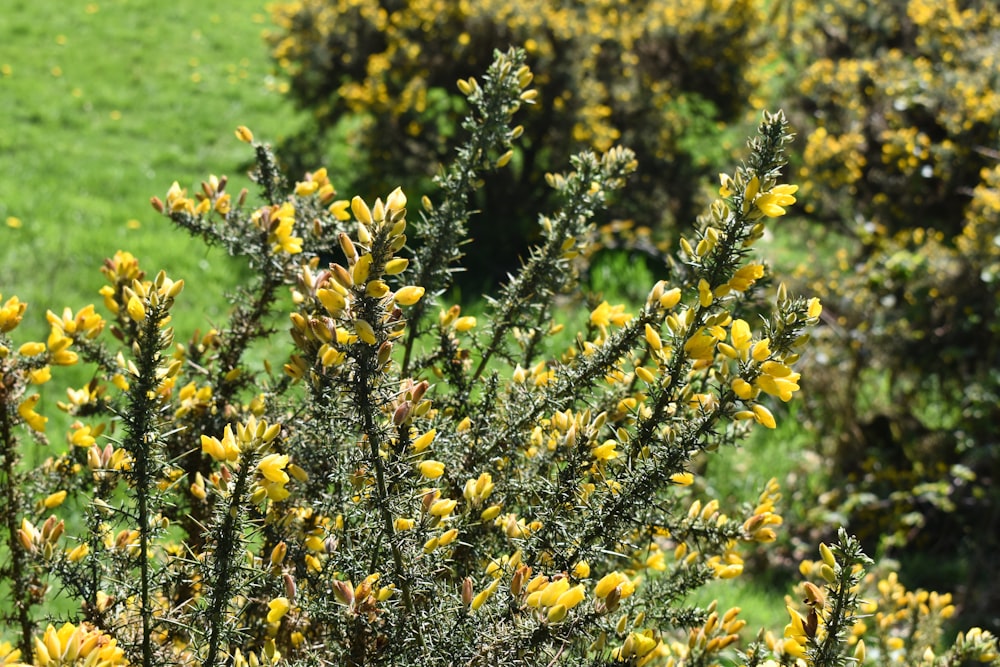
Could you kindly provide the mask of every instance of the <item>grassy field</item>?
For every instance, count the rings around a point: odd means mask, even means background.
[[[262,137],[276,140],[296,127],[296,114],[277,89],[262,34],[269,22],[263,3],[132,0],[101,0],[90,3],[12,0],[0,20],[0,132],[0,291],[5,299],[15,294],[31,303],[26,323],[29,332],[43,333],[45,308],[79,307],[99,300],[100,263],[119,249],[131,250],[150,274],[164,267],[172,277],[215,286],[212,290],[189,290],[184,299],[193,299],[178,323],[181,335],[224,311],[224,290],[239,281],[239,269],[219,250],[211,250],[175,231],[148,204],[150,196],[163,195],[174,180],[193,191],[210,172],[230,174],[234,192],[248,183],[240,168],[251,156],[247,146],[236,141],[232,130],[243,123]]]

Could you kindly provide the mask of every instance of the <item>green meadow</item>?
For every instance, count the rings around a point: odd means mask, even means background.
[[[263,3],[135,0],[102,0],[92,3],[16,0],[6,3],[0,26],[0,293],[30,302],[26,324],[42,335],[45,308],[78,307],[99,301],[100,264],[121,248],[134,253],[148,273],[163,270],[192,284],[210,284],[214,288],[189,290],[178,333],[185,334],[225,311],[224,293],[241,279],[239,270],[220,249],[209,249],[177,232],[149,204],[150,196],[163,196],[174,180],[193,193],[210,170],[226,170],[234,195],[242,187],[254,188],[244,174],[252,153],[233,136],[237,125],[249,125],[259,136],[277,140],[296,125],[296,114],[279,91],[261,35],[270,21]]]

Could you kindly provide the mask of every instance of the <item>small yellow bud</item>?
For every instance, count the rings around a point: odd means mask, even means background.
[[[253,134],[249,128],[245,126],[241,125],[235,131],[235,136],[241,141],[245,143],[252,143],[254,139]]]
[[[127,311],[129,315],[135,322],[140,323],[145,319],[145,309],[141,301],[137,296],[133,295],[129,300],[127,306]]]
[[[676,473],[670,476],[670,481],[681,486],[688,486],[692,484],[694,480],[693,474],[689,472],[684,472],[682,473]]]
[[[26,342],[20,346],[18,353],[23,356],[29,357],[38,355],[42,353],[46,350],[46,344],[39,342]]]
[[[368,206],[361,197],[355,196],[351,202],[351,209],[358,221],[367,226],[372,225],[372,216],[371,211]]]
[[[409,263],[409,260],[405,258],[394,258],[386,263],[384,271],[386,275],[396,275],[404,271],[407,267]]]
[[[550,608],[547,614],[547,621],[550,623],[557,623],[563,620],[567,615],[568,611],[567,607],[561,604],[557,604]]]
[[[836,565],[836,560],[832,551],[825,543],[821,543],[819,547],[819,552],[824,563],[833,569]]]
[[[425,450],[433,441],[436,435],[436,429],[431,429],[417,438],[411,443],[411,447],[415,453],[419,453]]]
[[[776,428],[776,423],[773,415],[768,408],[759,404],[755,404],[752,409],[756,421],[767,428],[772,429]]]
[[[655,383],[655,375],[648,369],[644,367],[637,367],[635,370],[637,376],[646,383],[651,385]]]
[[[443,462],[432,460],[426,460],[419,463],[417,467],[422,476],[428,479],[435,479],[441,477],[443,474],[445,467]]]
[[[410,306],[418,302],[424,294],[426,288],[419,286],[405,286],[396,291],[394,298],[395,303],[401,306]]]
[[[44,507],[48,509],[52,509],[62,504],[65,500],[67,496],[67,490],[61,490],[47,496],[43,502]]]
[[[358,319],[354,321],[355,331],[362,342],[373,346],[376,342],[376,338],[374,330],[370,324],[364,320]]]
[[[407,199],[403,191],[400,187],[396,187],[387,197],[385,207],[391,212],[399,211],[405,209],[407,203]]]

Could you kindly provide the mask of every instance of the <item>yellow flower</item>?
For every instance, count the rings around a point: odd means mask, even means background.
[[[597,598],[606,598],[614,589],[628,581],[628,578],[620,572],[614,571],[604,576],[596,585],[594,593]]]
[[[699,302],[702,307],[705,308],[709,307],[712,303],[714,298],[711,287],[706,279],[700,279],[698,284],[699,298]]]
[[[411,447],[415,453],[419,453],[425,450],[433,441],[436,435],[436,429],[431,429],[417,438],[411,443]]]
[[[751,264],[740,268],[728,282],[727,284],[732,290],[739,291],[745,291],[764,275],[764,269],[763,265],[757,264]]]
[[[454,509],[457,505],[457,501],[450,499],[440,499],[433,502],[430,507],[429,512],[432,516],[436,516],[442,518],[448,516]]]
[[[46,344],[39,342],[26,342],[20,346],[18,353],[23,356],[29,357],[41,354],[46,351]]]
[[[419,286],[405,286],[396,291],[394,298],[395,303],[401,306],[409,306],[417,303],[424,294],[426,288]]]
[[[237,138],[241,141],[245,143],[252,143],[254,139],[253,134],[249,128],[245,126],[241,125],[236,129],[235,134]]]
[[[669,310],[678,304],[681,298],[681,290],[675,287],[665,292],[660,296],[659,303],[661,307]]]
[[[590,322],[595,326],[602,327],[606,327],[610,325],[621,326],[628,322],[632,318],[631,314],[624,312],[625,304],[610,305],[607,301],[603,301],[598,307],[593,310],[590,316]]]
[[[261,459],[257,466],[258,469],[267,480],[279,484],[284,484],[288,482],[290,478],[284,469],[287,465],[289,459],[288,455],[276,454],[269,454]]]
[[[343,221],[349,220],[351,216],[348,212],[352,204],[347,200],[335,200],[328,208],[329,212],[338,220]]]
[[[43,384],[52,379],[51,370],[50,366],[44,366],[44,367],[30,371],[29,374],[29,379],[32,384]]]
[[[224,436],[222,440],[202,434],[201,438],[202,452],[207,454],[217,461],[236,461],[239,457],[241,451],[232,431],[231,425],[226,425],[224,432]]]
[[[493,594],[497,589],[499,587],[500,579],[495,579],[482,591],[475,596],[471,604],[472,611],[478,610]]]
[[[144,306],[141,300],[134,294],[129,300],[127,306],[127,311],[132,320],[140,324],[144,320],[146,315]]]
[[[756,421],[767,428],[772,429],[776,428],[776,423],[773,415],[768,408],[759,404],[755,404],[752,409]]]
[[[48,418],[34,411],[34,409],[40,399],[40,394],[34,394],[23,401],[18,407],[18,413],[28,426],[37,432],[44,434]]]
[[[288,254],[296,254],[302,252],[303,239],[294,235],[295,210],[291,203],[286,202],[280,206],[272,209],[271,220],[277,220],[278,224],[271,229],[268,240],[272,245],[274,252],[282,251]]]
[[[709,360],[713,358],[715,351],[715,346],[717,339],[714,335],[703,327],[697,331],[685,342],[684,349],[687,354],[693,359],[698,360]]]
[[[443,462],[432,460],[426,460],[419,463],[417,467],[422,476],[428,479],[435,479],[441,477],[443,474],[445,467]]]
[[[670,476],[670,481],[681,486],[689,486],[693,484],[694,478],[693,474],[689,472],[685,472],[683,473],[676,473]]]
[[[407,267],[409,263],[409,260],[404,258],[394,258],[386,263],[384,271],[385,275],[395,275],[404,271]]]
[[[597,461],[605,461],[614,459],[618,457],[618,453],[616,452],[617,442],[609,439],[603,443],[591,449],[591,453]]]
[[[0,309],[0,332],[6,333],[18,326],[27,307],[26,303],[20,301],[15,295],[9,299]]]
[[[43,502],[44,507],[48,509],[52,509],[62,504],[65,500],[67,496],[67,490],[61,490],[47,496]]]
[[[787,213],[784,207],[795,203],[796,199],[793,195],[798,189],[798,185],[786,185],[777,185],[766,193],[762,194],[754,201],[754,205],[765,215],[769,217],[779,217]]]
[[[291,607],[289,599],[283,596],[273,599],[268,603],[269,611],[267,617],[267,623],[278,623],[287,613]]]
[[[371,325],[365,320],[358,319],[354,321],[355,331],[362,342],[373,346],[377,341],[374,330]]]

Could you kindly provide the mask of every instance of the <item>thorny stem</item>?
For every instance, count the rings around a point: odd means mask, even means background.
[[[410,586],[399,546],[392,537],[394,533],[393,519],[389,504],[389,496],[385,479],[384,465],[380,452],[383,442],[383,434],[374,421],[378,408],[373,398],[377,359],[374,346],[366,345],[358,361],[358,378],[356,384],[356,397],[362,417],[364,433],[369,442],[371,461],[376,474],[377,501],[383,525],[383,533],[388,536],[397,578],[401,586],[405,608],[410,615],[414,610]]]
[[[11,593],[21,631],[19,647],[27,662],[32,662],[33,646],[31,639],[35,628],[30,613],[30,596],[28,591],[27,570],[24,551],[18,537],[17,517],[20,513],[19,509],[20,499],[19,490],[20,484],[16,483],[17,467],[19,459],[17,452],[17,444],[14,438],[6,394],[7,390],[4,384],[0,381],[0,390],[4,395],[0,403],[0,437],[3,446],[4,500],[6,526],[8,533],[8,545],[11,560],[9,573],[12,583]]]
[[[226,510],[220,532],[213,569],[212,602],[207,618],[210,630],[209,648],[203,667],[214,667],[220,648],[224,622],[224,614],[231,592],[234,567],[233,558],[237,545],[238,520],[244,499],[249,473],[251,466],[249,461],[243,461],[239,467],[229,506]]]
[[[469,217],[468,200],[479,187],[479,173],[483,167],[484,158],[494,146],[502,150],[512,145],[507,125],[512,115],[505,110],[511,101],[510,81],[492,69],[480,91],[481,97],[473,103],[477,109],[468,115],[463,125],[466,129],[474,128],[470,141],[459,153],[458,158],[447,174],[434,180],[445,193],[445,199],[441,206],[430,214],[437,222],[435,231],[419,253],[420,265],[415,284],[422,285],[432,294],[448,287],[449,271],[441,269],[462,257],[457,251],[463,240],[459,235],[465,233],[464,223]],[[409,374],[412,350],[420,331],[420,323],[432,303],[429,299],[418,302],[410,311],[410,330],[407,335],[401,369],[402,376]],[[523,62],[523,58],[515,54],[511,71],[515,70]],[[502,133],[497,126],[490,132],[496,118],[504,118],[497,125],[502,126]]]
[[[142,627],[142,664],[147,667],[153,664],[152,634],[153,630],[153,612],[150,601],[150,550],[151,532],[149,504],[153,482],[151,469],[152,445],[156,438],[154,431],[153,417],[157,412],[154,397],[158,382],[157,373],[161,361],[160,353],[161,341],[160,324],[165,310],[159,307],[151,309],[143,323],[140,339],[143,343],[138,361],[139,373],[136,384],[129,395],[130,403],[126,417],[127,433],[124,445],[134,458],[133,478],[136,486],[139,537],[140,597],[140,612]]]

